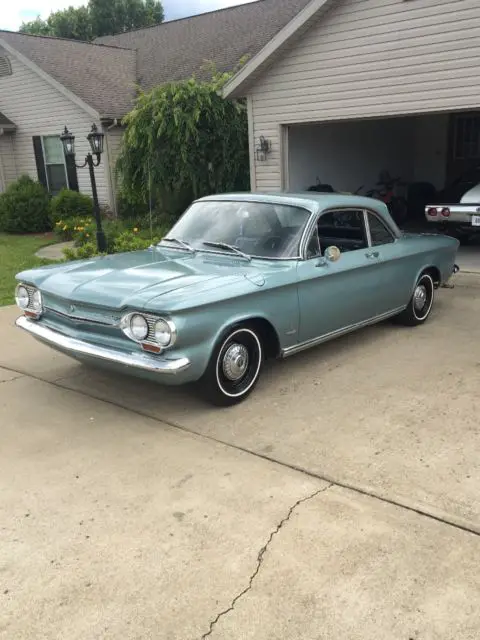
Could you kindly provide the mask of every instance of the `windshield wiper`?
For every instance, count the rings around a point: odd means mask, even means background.
[[[236,247],[227,243],[219,242],[204,241],[202,244],[210,247],[222,249],[229,250],[251,262],[251,256],[245,253]]]
[[[195,254],[195,250],[191,245],[184,241],[176,238],[175,238],[166,237],[161,240],[161,242],[166,242],[175,243],[177,244],[185,250],[190,252]]]

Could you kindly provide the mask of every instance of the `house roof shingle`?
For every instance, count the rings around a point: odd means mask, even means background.
[[[156,26],[99,38],[91,43],[5,31],[0,31],[0,38],[96,110],[103,117],[120,118],[130,111],[134,101],[136,85],[147,91],[154,86],[170,81],[181,80],[195,75],[199,78],[208,77],[205,62],[213,62],[219,72],[232,71],[244,55],[254,56],[302,9],[308,4],[311,0],[257,0],[253,2],[164,23]]]
[[[3,128],[15,128],[16,126],[12,121],[7,118],[4,114],[0,112],[0,129]]]
[[[136,72],[135,51],[112,46],[107,46],[51,37],[37,36],[5,31],[0,31],[0,39],[4,41],[99,112],[102,117],[121,117],[131,109],[135,94]]]
[[[163,23],[154,27],[136,30],[117,35],[98,38],[95,42],[105,44],[137,49],[137,81],[144,90],[148,90],[155,86],[169,81],[185,79],[195,74],[199,78],[206,77],[205,62],[210,61],[215,63],[217,70],[221,72],[233,70],[244,55],[253,56],[302,9],[308,4],[310,0],[257,0],[257,1],[178,20]]]

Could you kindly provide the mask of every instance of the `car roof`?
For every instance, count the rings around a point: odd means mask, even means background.
[[[346,207],[347,208],[355,207],[371,209],[383,216],[388,211],[385,204],[378,200],[357,195],[337,193],[330,193],[308,192],[290,193],[286,192],[280,193],[268,193],[242,192],[240,193],[232,193],[212,195],[199,199],[199,201],[206,201],[210,200],[221,201],[245,201],[278,204],[284,204],[294,206],[300,206],[308,209],[313,212],[317,212],[325,209]]]

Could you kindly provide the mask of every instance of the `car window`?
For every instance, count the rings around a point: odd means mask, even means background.
[[[319,217],[317,226],[307,246],[307,257],[313,257],[319,253],[323,256],[325,249],[331,246],[336,246],[343,252],[353,251],[366,248],[368,246],[364,224],[363,211],[349,210],[337,210],[326,212]]]
[[[370,212],[367,214],[372,246],[377,246],[394,242],[395,238],[391,232],[379,218]]]
[[[174,238],[188,244],[197,251],[229,251],[228,247],[211,247],[212,243],[226,245],[252,256],[264,258],[298,258],[300,241],[311,215],[309,211],[300,207],[263,202],[250,201],[242,199],[237,201],[209,200],[195,202],[172,228],[168,234],[169,238]]]

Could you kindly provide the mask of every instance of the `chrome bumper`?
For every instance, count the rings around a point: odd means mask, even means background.
[[[26,331],[39,340],[74,356],[82,356],[94,358],[105,361],[154,373],[171,375],[175,375],[187,369],[191,363],[187,358],[170,359],[164,356],[152,356],[141,353],[123,353],[110,348],[88,343],[65,335],[41,325],[37,322],[30,320],[24,316],[20,316],[15,322],[16,326]]]

